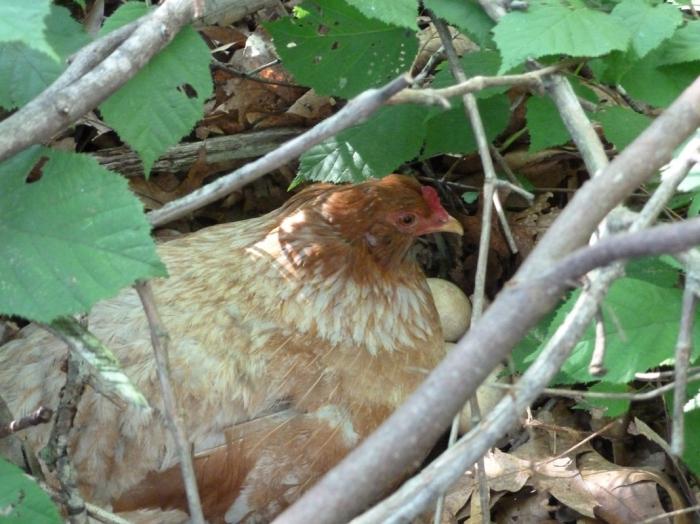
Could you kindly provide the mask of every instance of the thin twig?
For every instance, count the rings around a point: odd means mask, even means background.
[[[493,203],[495,211],[501,225],[502,231],[512,254],[518,254],[519,250],[512,233],[503,207],[498,192],[494,192],[493,197]],[[501,185],[497,183],[494,185],[498,186]]]
[[[606,344],[605,326],[602,312],[599,308],[595,316],[595,339],[594,348],[589,365],[588,370],[592,376],[599,377],[606,374],[606,370],[604,366],[604,359],[607,345]]]
[[[478,151],[484,172],[483,204],[482,209],[481,228],[474,289],[471,324],[479,320],[483,312],[484,306],[487,265],[490,248],[491,229],[493,209],[496,202],[500,204],[495,189],[495,182],[497,178],[489,150],[489,146],[481,116],[479,112],[475,96],[469,92],[462,95],[466,115],[471,123],[472,130],[476,139]],[[467,83],[467,78],[460,64],[458,56],[454,47],[449,29],[443,20],[431,13],[431,19],[441,39],[453,77],[461,84]],[[483,482],[479,482],[481,498],[488,500],[488,487],[481,462],[482,468],[478,468],[477,474]],[[454,440],[459,423],[460,412],[455,415],[450,438]],[[488,504],[482,508],[483,519],[486,524],[490,521]],[[502,207],[498,206],[505,223],[505,230],[509,230]]]
[[[47,446],[40,452],[40,456],[50,469],[54,469],[61,488],[59,496],[66,508],[71,524],[87,524],[87,516],[84,501],[78,489],[76,474],[68,453],[70,436],[80,400],[84,391],[88,376],[86,362],[69,351],[67,355],[67,365],[66,382],[60,393],[55,420]]]
[[[673,380],[676,371],[670,370],[668,371],[659,371],[651,372],[635,373],[635,380],[642,381],[657,382],[661,380]],[[695,374],[696,372],[700,372],[700,367],[691,367],[687,369],[689,374]]]
[[[587,391],[561,388],[544,388],[540,393],[552,396],[568,398],[577,400],[586,399],[615,400],[624,400],[634,402],[642,402],[657,398],[674,389],[676,382],[669,382],[669,383],[647,391],[636,393],[610,392]],[[519,388],[518,384],[490,383],[486,386],[516,392]],[[687,383],[700,381],[700,373],[696,373],[688,376]]]
[[[555,65],[533,70],[527,73],[516,75],[484,76],[477,76],[467,79],[458,80],[457,84],[445,88],[435,89],[430,88],[422,89],[411,89],[395,95],[387,103],[394,104],[411,103],[415,104],[449,106],[449,98],[475,93],[490,87],[507,86],[524,86],[537,89],[542,87],[542,78],[558,72],[561,66]]]
[[[531,202],[534,201],[535,195],[518,185],[516,185],[507,180],[497,179],[495,183],[497,188],[506,188],[520,195]]]
[[[688,367],[693,344],[693,337],[692,333],[694,324],[697,299],[697,282],[690,272],[687,277],[683,295],[680,325],[675,352],[675,383],[673,403],[673,410],[671,444],[671,453],[680,458],[685,448],[684,441],[684,407],[687,399],[686,388],[688,380]]]
[[[512,281],[501,290],[480,321],[476,323],[399,408],[355,449],[277,518],[287,524],[347,522],[377,498],[377,493],[390,488],[405,472],[406,465],[421,459],[463,405],[492,370],[536,323],[556,305],[567,287],[564,283],[550,280],[533,283],[531,279],[586,242],[601,220],[614,208],[672,158],[673,150],[700,126],[700,82],[698,78],[622,152],[599,175],[582,186],[535,247]],[[588,328],[600,299],[592,297],[594,306],[590,317],[573,331],[565,330],[558,343],[540,355],[519,383],[528,387],[521,395],[507,396],[484,417],[484,421],[418,476],[404,485],[400,490],[358,520],[366,522],[409,520],[426,507],[511,427],[557,372],[582,333]],[[571,328],[576,319],[575,315],[566,327]]]
[[[141,281],[134,286],[140,297],[149,326],[157,371],[162,393],[166,422],[173,437],[177,453],[180,460],[180,466],[186,493],[191,521],[195,524],[204,524],[205,520],[203,514],[188,440],[185,431],[170,378],[170,367],[168,353],[169,336],[161,319],[156,304],[149,282]]]
[[[292,139],[260,158],[206,185],[182,198],[170,202],[161,208],[146,214],[152,226],[158,226],[174,220],[221,198],[292,160],[313,146],[347,128],[363,121],[382,106],[391,96],[410,85],[411,81],[406,75],[402,75],[380,88],[367,90],[353,99],[344,107],[332,116],[318,124],[308,131]]]
[[[669,517],[674,517],[693,512],[700,510],[700,505],[695,505],[693,506],[663,513],[659,515],[652,517],[646,519],[640,522],[640,524],[651,524],[662,520],[667,522]]]
[[[53,410],[44,406],[40,406],[39,408],[27,416],[12,421],[7,425],[0,427],[0,439],[22,430],[49,422],[53,416]]]
[[[100,507],[90,503],[86,502],[85,505],[88,513],[92,518],[101,522],[105,524],[132,524],[131,522]]]

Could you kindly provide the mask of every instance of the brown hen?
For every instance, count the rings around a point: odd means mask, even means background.
[[[206,518],[211,522],[266,522],[275,516],[381,423],[405,399],[443,355],[443,340],[435,308],[423,274],[408,252],[418,235],[436,232],[461,233],[461,225],[444,210],[434,190],[404,176],[392,175],[353,186],[315,185],[299,193],[279,209],[260,218],[212,227],[160,246],[159,251],[171,277],[153,284],[157,305],[169,332],[172,378],[195,458],[194,462]],[[98,304],[89,315],[89,327],[114,351],[128,375],[149,400],[153,409],[121,408],[90,389],[81,398],[70,449],[83,493],[91,500],[142,521],[162,522],[183,520],[187,508],[173,442],[165,424],[147,323],[135,291],[128,289],[115,298]],[[0,393],[17,417],[41,405],[54,406],[64,379],[65,346],[45,331],[29,325],[20,338],[0,348]],[[24,433],[28,448],[37,451],[47,442],[48,428],[35,428]]]

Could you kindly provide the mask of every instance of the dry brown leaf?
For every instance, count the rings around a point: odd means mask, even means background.
[[[665,513],[657,492],[657,485],[663,487],[669,495],[674,510],[684,508],[683,498],[662,474],[642,469],[620,467],[609,462],[594,451],[580,455],[578,462],[579,468],[588,488],[595,497],[598,503],[596,514],[611,524],[624,524],[639,521]],[[673,520],[677,524],[689,522],[687,515],[680,515]],[[671,523],[669,518],[657,520],[660,524]]]

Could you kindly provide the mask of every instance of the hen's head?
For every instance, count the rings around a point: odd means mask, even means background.
[[[418,236],[438,232],[464,233],[458,221],[448,214],[440,202],[437,192],[431,187],[421,185],[410,176],[390,175],[384,178],[346,186],[315,185],[299,195],[307,194],[307,202],[345,243],[370,255],[378,265],[386,269],[394,268],[403,263],[410,248]]]

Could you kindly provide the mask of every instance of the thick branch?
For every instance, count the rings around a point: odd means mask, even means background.
[[[131,78],[160,50],[166,46],[183,26],[192,19],[192,0],[168,0],[143,19],[142,23],[108,57],[91,70],[60,90],[49,88],[49,96],[40,95],[14,114],[0,123],[0,161],[5,159],[31,145],[47,141],[55,134],[70,125],[105,99]]]
[[[410,81],[407,76],[403,75],[380,88],[365,91],[353,99],[341,110],[303,134],[290,140],[264,156],[250,163],[182,198],[171,202],[147,215],[152,226],[158,226],[186,215],[193,211],[219,199],[292,160],[313,146],[347,128],[363,121],[384,104],[389,98],[409,85]]]
[[[495,366],[541,317],[553,308],[564,288],[562,283],[551,286],[537,280],[554,262],[585,243],[603,217],[631,192],[670,159],[672,150],[700,124],[700,79],[691,85],[671,107],[595,178],[583,186],[540,242],[518,273],[514,285],[507,285],[481,319],[462,339],[412,396],[376,431],[279,518],[279,522],[339,522],[348,520],[390,486],[419,460],[448,425],[451,418]],[[505,423],[495,430],[492,426],[482,427],[481,446],[473,452],[481,452],[484,442],[494,442]],[[500,414],[516,420],[518,413],[516,405]]]

